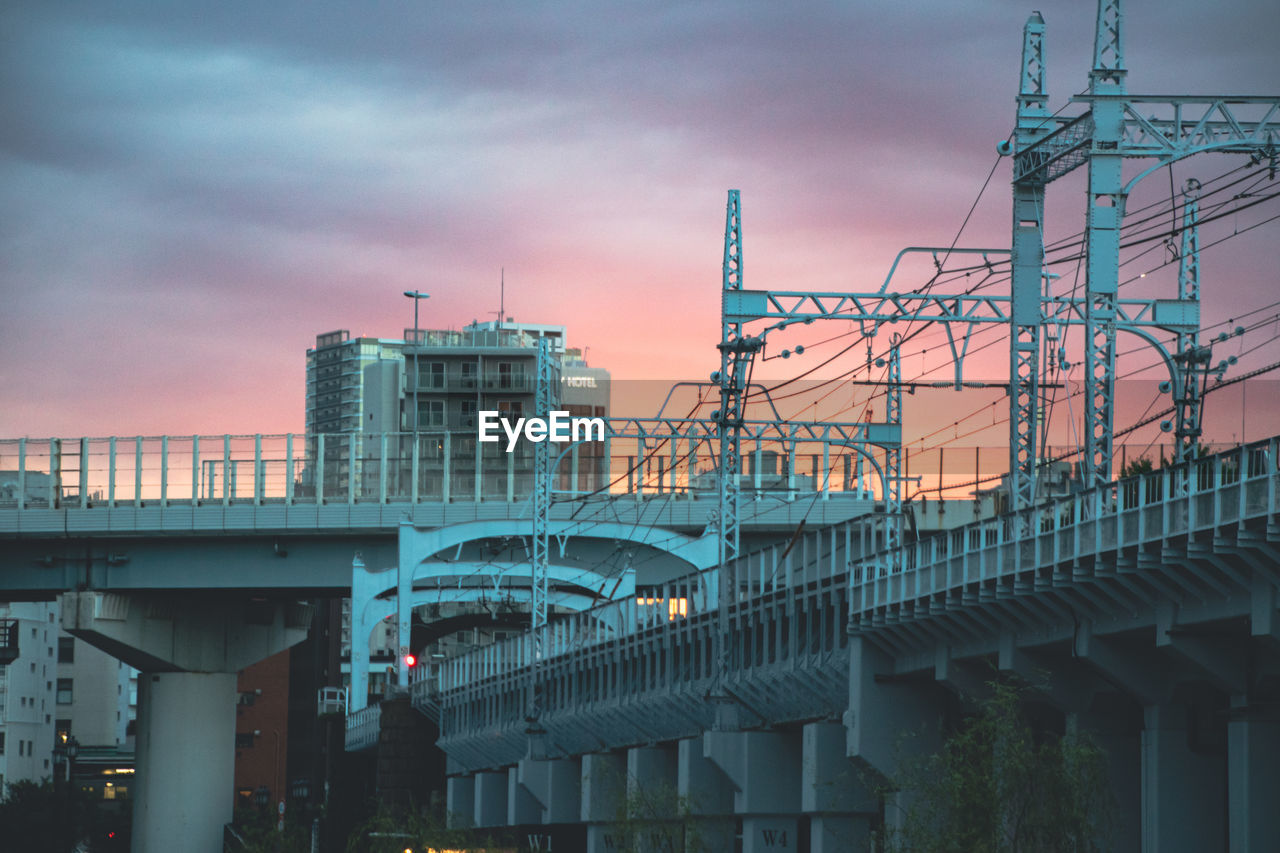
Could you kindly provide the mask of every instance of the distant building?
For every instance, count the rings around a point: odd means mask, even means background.
[[[307,351],[306,427],[309,457],[323,457],[322,487],[336,498],[354,486],[362,494],[381,485],[380,471],[385,455],[388,487],[394,493],[450,502],[522,500],[533,485],[533,451],[527,444],[507,454],[504,443],[477,442],[479,411],[494,411],[513,419],[534,414],[539,339],[546,338],[560,363],[561,379],[551,407],[579,417],[609,417],[611,392],[609,371],[588,365],[582,350],[568,347],[564,325],[523,323],[508,320],[470,323],[460,330],[406,329],[402,339],[353,337],[344,329],[317,335],[315,347]],[[312,632],[328,636],[331,658],[337,664],[316,686],[349,687],[351,642],[368,642],[370,651],[370,693],[381,693],[396,662],[398,634],[393,620],[380,623],[369,638],[353,639],[349,598],[336,608],[324,608]],[[434,605],[436,613],[414,613],[414,648],[424,652],[423,666],[436,667],[445,658],[527,624],[527,615],[505,614],[501,620],[486,615],[482,627],[467,625],[445,634],[424,630],[425,624],[451,618],[465,624],[469,613],[483,609],[471,604]],[[578,490],[590,491],[608,484],[609,441],[580,445],[576,450],[576,464],[563,464],[555,489],[569,489],[576,470]],[[301,488],[315,487],[316,473],[303,472]],[[300,762],[289,767],[290,779],[303,778]],[[323,739],[319,730],[308,738],[320,745]],[[382,434],[400,434],[388,440],[384,451]],[[411,482],[416,459],[417,481]]]
[[[41,782],[53,775],[54,717],[56,702],[55,681],[57,676],[55,652],[59,630],[57,622],[57,605],[50,602],[0,603],[0,618],[16,620],[18,656],[8,664],[0,665],[0,790],[19,781]]]
[[[0,603],[0,620],[11,619],[17,622],[18,657],[0,667],[0,786],[23,780],[41,782],[67,770],[62,764],[62,746],[74,738],[82,751],[76,766],[76,781],[104,799],[127,799],[133,758],[133,726],[136,719],[136,670],[60,630],[58,605],[52,602]]]

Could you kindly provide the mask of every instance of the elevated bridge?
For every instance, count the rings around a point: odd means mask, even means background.
[[[1188,850],[1260,850],[1260,840],[1280,837],[1272,796],[1279,790],[1280,613],[1276,604],[1280,578],[1280,438],[1128,479],[886,550],[873,522],[853,519],[739,557],[727,645],[733,658],[727,691],[737,706],[729,727],[708,697],[715,676],[717,569],[673,580],[656,590],[556,620],[543,629],[544,666],[533,667],[531,637],[516,636],[450,661],[436,679],[413,684],[413,702],[440,722],[440,745],[450,758],[449,804],[458,822],[482,825],[556,823],[570,813],[600,850],[617,830],[616,809],[643,787],[676,791],[702,825],[702,838],[755,837],[758,850],[766,833],[808,836],[811,850],[850,849],[882,820],[861,780],[868,772],[893,776],[907,732],[936,731],[940,715],[981,695],[994,677],[1018,679],[1064,725],[1090,730],[1107,750],[1119,816],[1115,849]],[[542,679],[542,713],[533,732],[524,716],[533,679]],[[612,788],[600,780],[611,774],[625,782]],[[353,744],[366,736],[352,720]],[[672,838],[688,828],[672,820]]]

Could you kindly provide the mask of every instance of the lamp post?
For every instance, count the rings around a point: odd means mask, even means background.
[[[69,786],[73,778],[74,762],[78,755],[80,746],[77,739],[73,736],[70,736],[65,745],[67,760],[67,771],[66,780]]]
[[[429,298],[429,294],[424,293],[417,290],[408,290],[403,292],[404,296],[413,300],[414,308],[414,322],[413,329],[415,342],[419,347],[423,343],[419,338],[419,322],[418,318],[419,302],[423,299]],[[417,396],[417,387],[420,383],[418,374],[419,360],[415,352],[413,379],[415,386],[412,398],[412,408],[413,412],[412,423],[414,433],[418,431]]]

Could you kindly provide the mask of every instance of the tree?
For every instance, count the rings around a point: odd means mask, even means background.
[[[966,719],[935,754],[903,762],[903,770],[884,787],[883,793],[906,792],[901,812],[886,821],[897,825],[881,838],[885,851],[923,853],[1090,853],[1106,849],[1112,808],[1104,753],[1080,733],[1061,735],[1034,731],[1023,715],[1020,691],[1012,686],[996,683],[991,696],[980,704],[978,713]]]

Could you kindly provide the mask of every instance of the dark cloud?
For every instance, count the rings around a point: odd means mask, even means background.
[[[996,159],[994,145],[1012,125],[1022,25],[1031,9],[1010,2],[792,5],[727,2],[522,3],[8,3],[0,14],[0,216],[0,333],[9,344],[0,371],[0,433],[191,430],[280,430],[300,427],[302,354],[317,332],[338,327],[395,337],[406,322],[400,289],[428,288],[432,323],[458,325],[496,309],[498,270],[507,267],[510,307],[526,319],[564,322],[600,363],[629,375],[678,371],[713,355],[724,191],[744,190],[750,272],[757,286],[838,287],[879,281],[901,245],[950,243]],[[1180,0],[1127,4],[1127,38],[1133,91],[1274,91],[1280,68],[1273,44],[1277,12],[1269,0],[1235,0],[1214,7]],[[1055,108],[1087,84],[1093,4],[1042,2],[1048,26],[1049,82]],[[964,235],[966,243],[1008,244],[1008,162],[999,163]],[[1257,236],[1241,250],[1241,301],[1262,303],[1260,276],[1276,259]],[[1079,183],[1063,187],[1050,221],[1059,235],[1079,229]]]

